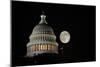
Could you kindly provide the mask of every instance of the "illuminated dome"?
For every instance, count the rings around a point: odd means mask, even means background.
[[[41,20],[38,25],[35,26],[32,32],[32,33],[29,38],[30,40],[27,45],[27,56],[31,56],[29,57],[33,56],[44,53],[56,53],[57,55],[58,51],[58,43],[56,41],[56,37],[53,30],[47,23],[45,19],[47,17],[45,15],[41,15]]]

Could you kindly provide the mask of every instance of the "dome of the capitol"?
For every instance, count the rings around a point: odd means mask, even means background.
[[[35,26],[30,36],[29,37],[30,40],[27,44],[27,56],[33,56],[44,53],[53,53],[57,54],[58,52],[58,43],[56,41],[56,37],[53,30],[51,26],[48,25],[45,19],[47,17],[45,15],[41,15],[41,20],[38,25]]]
[[[49,25],[45,24],[39,24],[35,26],[33,30],[33,34],[37,34],[41,33],[42,34],[54,34],[53,30]]]

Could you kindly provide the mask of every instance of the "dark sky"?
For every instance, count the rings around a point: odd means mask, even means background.
[[[39,23],[40,19],[41,19],[40,16],[42,14],[42,10],[44,11],[47,17],[46,18],[47,23],[52,27],[57,38],[57,41],[59,45],[59,49],[62,46],[64,46],[63,57],[66,58],[60,61],[69,62],[65,59],[68,58],[74,62],[90,61],[94,61],[95,59],[95,6],[90,6],[76,5],[72,5],[66,4],[68,5],[62,4],[55,4],[32,2],[23,2],[13,1],[11,7],[11,11],[12,23],[11,21],[12,28],[11,26],[12,32],[12,56],[13,64],[16,65],[23,65],[18,61],[22,61],[23,60],[26,53],[26,44],[28,43],[30,34],[31,34],[34,27],[35,26]],[[61,43],[60,39],[59,38],[60,33],[65,30],[68,31],[69,31],[71,36],[70,42],[66,44]],[[59,55],[61,55],[60,49],[59,51]],[[23,61],[22,63],[24,64]]]

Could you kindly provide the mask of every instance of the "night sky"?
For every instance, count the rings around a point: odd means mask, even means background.
[[[96,7],[94,6],[73,5],[69,4],[58,4],[52,3],[54,4],[46,3],[30,2],[26,2],[12,1],[11,10],[11,16],[12,20],[11,24],[12,34],[12,43],[11,47],[12,49],[11,51],[12,65],[30,65],[45,64],[62,63],[80,62],[91,61],[95,61],[95,41],[95,11]],[[29,58],[25,57],[26,53],[26,46],[29,41],[29,37],[32,32],[33,28],[38,24],[41,18],[40,17],[41,13],[42,15],[42,11],[44,11],[46,16],[46,20],[48,24],[52,27],[57,38],[56,40],[58,43],[59,44],[59,48],[63,46],[64,47],[63,52],[63,54],[60,49],[59,51],[59,55],[53,57],[49,55],[46,57],[35,57],[39,60],[35,62],[34,59],[35,58]],[[70,33],[71,37],[70,42],[66,44],[63,44],[60,40],[59,36],[62,31],[67,31]],[[54,60],[49,60],[52,59]]]

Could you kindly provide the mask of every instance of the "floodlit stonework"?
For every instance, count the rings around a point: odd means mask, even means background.
[[[48,25],[45,19],[47,17],[45,15],[41,15],[41,20],[38,25],[35,26],[32,32],[32,33],[29,38],[30,40],[27,44],[27,56],[30,57],[40,54],[45,53],[56,53],[57,55],[58,51],[58,43],[56,41],[56,37],[54,33],[52,28]]]

